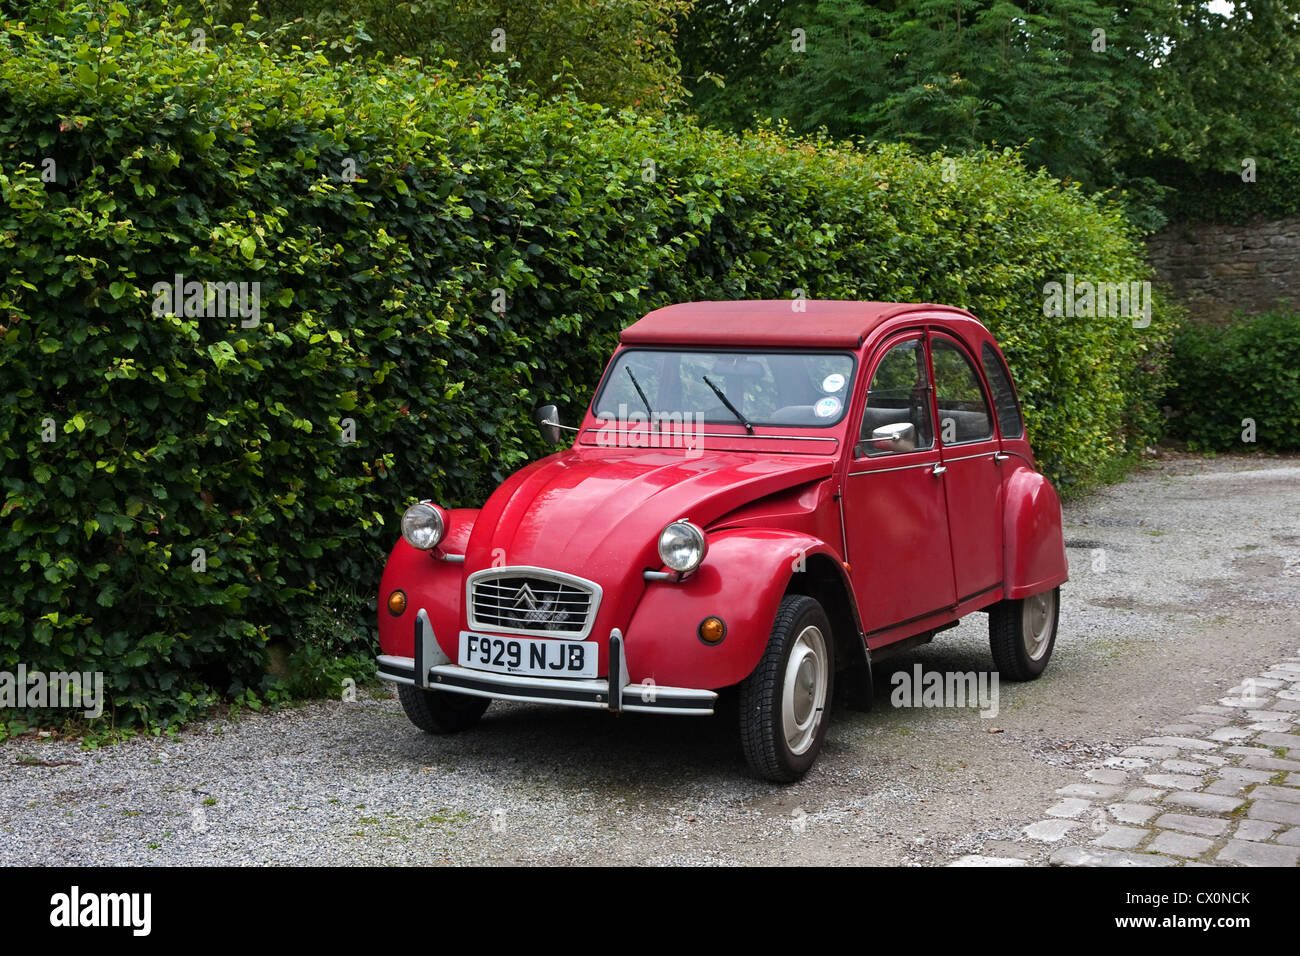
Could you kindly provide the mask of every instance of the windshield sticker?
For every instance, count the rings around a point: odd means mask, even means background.
[[[822,388],[824,392],[832,393],[840,391],[845,386],[845,377],[838,373],[834,373],[827,376],[822,383]]]
[[[818,417],[827,418],[831,417],[837,414],[841,407],[841,403],[839,399],[834,397],[827,397],[819,400],[814,407],[815,413]]]

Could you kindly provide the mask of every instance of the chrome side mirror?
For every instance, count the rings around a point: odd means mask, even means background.
[[[871,440],[876,449],[880,451],[888,451],[896,453],[913,451],[916,447],[916,433],[914,425],[908,422],[900,422],[885,425],[875,428],[872,433]]]
[[[561,427],[558,420],[558,407],[552,404],[543,406],[535,411],[535,418],[543,439],[552,444],[559,444],[561,440]]]

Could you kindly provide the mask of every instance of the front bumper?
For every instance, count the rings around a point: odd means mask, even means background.
[[[566,679],[515,675],[476,670],[452,663],[436,642],[426,613],[422,608],[416,617],[415,658],[382,655],[378,657],[378,676],[385,680],[424,688],[487,698],[616,711],[703,716],[712,715],[718,694],[710,690],[661,686],[651,682],[631,683],[627,676],[625,640],[616,628],[610,634],[611,679]]]

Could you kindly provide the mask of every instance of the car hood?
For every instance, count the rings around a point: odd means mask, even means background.
[[[545,567],[594,578],[620,577],[659,565],[656,539],[666,524],[683,517],[705,529],[723,515],[759,498],[832,475],[834,464],[831,459],[729,452],[709,452],[693,457],[681,450],[591,449],[579,447],[547,457],[515,473],[493,494],[479,515],[466,552],[470,570],[496,565]]]

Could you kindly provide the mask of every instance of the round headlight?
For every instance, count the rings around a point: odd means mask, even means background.
[[[404,539],[414,548],[427,551],[433,549],[441,540],[445,531],[445,522],[440,508],[428,502],[421,502],[408,508],[402,518],[401,526]]]
[[[658,554],[665,565],[675,571],[686,572],[693,570],[701,564],[707,552],[707,546],[704,534],[698,527],[688,521],[681,520],[670,523],[661,533],[658,543]]]

